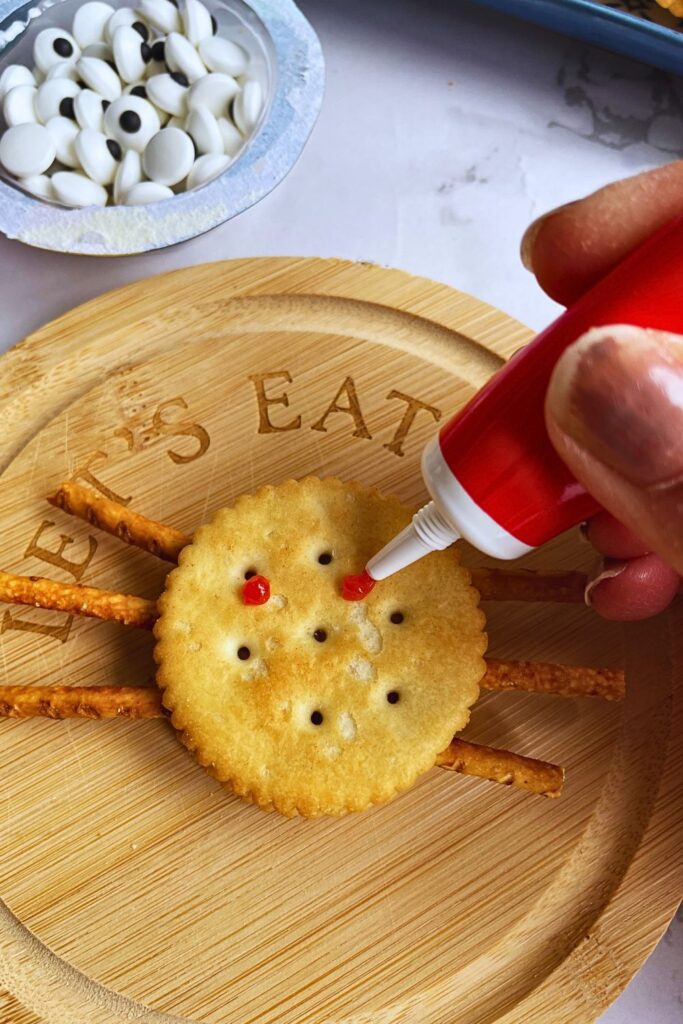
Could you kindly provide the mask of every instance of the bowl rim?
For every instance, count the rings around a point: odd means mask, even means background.
[[[8,237],[42,249],[73,254],[111,256],[150,252],[194,238],[243,212],[263,198],[280,183],[296,163],[316,122],[324,92],[324,60],[317,34],[293,0],[222,0],[226,7],[246,7],[259,20],[274,49],[276,71],[265,117],[240,156],[217,178],[199,188],[162,201],[138,207],[115,206],[72,209],[42,202],[0,178],[0,231]],[[0,23],[23,8],[28,12],[37,8],[19,0],[0,0]],[[23,34],[36,19],[27,17]],[[58,5],[44,2],[40,6],[46,10]]]

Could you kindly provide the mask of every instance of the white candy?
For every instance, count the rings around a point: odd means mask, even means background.
[[[232,76],[241,75],[246,71],[248,63],[248,54],[239,46],[228,39],[212,36],[201,40],[198,47],[200,56],[204,63],[210,70],[227,74]]]
[[[118,204],[123,204],[128,193],[134,186],[141,182],[143,177],[141,155],[134,150],[127,150],[117,168],[114,180],[113,192],[114,202]]]
[[[194,46],[198,45],[201,40],[213,34],[213,27],[211,15],[205,6],[198,0],[186,0],[182,14],[185,35]]]
[[[187,110],[206,109],[216,117],[226,113],[228,104],[239,91],[239,85],[233,77],[220,73],[210,73],[193,83],[190,87],[187,98]]]
[[[195,162],[187,178],[187,188],[192,189],[196,188],[214,179],[223,173],[231,163],[231,159],[223,154],[211,153],[199,157]]]
[[[150,100],[158,107],[172,115],[180,117],[184,116],[186,112],[188,88],[181,85],[172,78],[170,74],[166,73],[150,77],[147,81],[147,91]]]
[[[3,100],[6,94],[12,89],[21,85],[36,86],[35,78],[30,69],[22,65],[12,64],[6,67],[0,75],[0,100]]]
[[[104,134],[89,129],[85,129],[78,134],[75,143],[75,148],[78,159],[84,171],[91,179],[101,185],[108,185],[113,182],[119,163],[112,150],[121,154],[121,149],[118,144],[107,139]]]
[[[54,161],[56,151],[54,142],[46,128],[35,123],[23,123],[6,130],[0,139],[0,162],[10,174],[20,177],[42,174]]]
[[[105,99],[111,102],[118,98],[121,94],[122,88],[120,78],[112,68],[101,59],[93,57],[82,57],[78,62],[77,66],[80,76],[87,86]]]
[[[169,118],[169,119],[166,125],[168,127],[174,127],[179,128],[184,130],[184,125],[185,121],[182,117],[173,116]]]
[[[123,7],[117,9],[107,22],[104,32],[104,40],[110,44],[112,43],[114,34],[119,27],[132,26],[136,21],[141,20],[134,10],[129,7]]]
[[[189,136],[181,129],[173,127],[162,129],[148,143],[143,156],[143,168],[148,178],[159,184],[170,186],[178,184],[186,177],[193,165],[195,156],[194,146]]]
[[[174,194],[170,188],[152,181],[145,181],[134,185],[127,193],[125,199],[125,204],[130,206],[143,205],[160,201],[166,199],[172,198]]]
[[[89,89],[83,89],[76,96],[74,100],[74,111],[77,122],[81,129],[91,129],[95,131],[102,131],[104,123],[104,111],[102,98],[96,93]]]
[[[143,77],[146,67],[146,62],[143,57],[144,53],[151,54],[150,48],[135,29],[130,26],[121,26],[115,30],[112,43],[115,62],[120,76],[125,82],[129,83],[137,81]]]
[[[263,105],[263,97],[261,85],[255,79],[246,82],[242,90],[235,98],[233,105],[233,117],[237,126],[243,134],[249,134],[257,124]]]
[[[123,95],[141,95],[141,98],[146,99],[148,98],[146,86],[146,82],[131,83],[124,88]],[[161,127],[165,126],[169,119],[170,115],[166,112],[155,106],[154,109],[156,111],[159,121]],[[139,90],[143,90],[142,94]]]
[[[35,112],[39,121],[45,124],[52,118],[61,115],[68,117],[72,116],[68,108],[74,109],[74,99],[81,90],[77,84],[69,78],[47,79],[38,89],[35,99]],[[62,109],[63,100],[71,100],[71,103],[66,103]]]
[[[80,49],[77,42],[71,34],[62,28],[47,28],[38,33],[35,39],[33,49],[34,62],[44,74],[55,64],[65,61],[74,63],[80,56]]]
[[[216,119],[207,109],[195,109],[190,112],[185,124],[185,129],[193,140],[198,154],[224,154],[224,148],[222,135]]]
[[[166,63],[170,70],[181,72],[187,77],[191,84],[206,75],[207,71],[194,46],[183,36],[176,32],[171,32],[167,37],[165,43],[165,57]]]
[[[230,120],[226,118],[218,118],[217,122],[222,138],[224,152],[230,156],[234,156],[243,145],[244,140],[240,132]]]
[[[154,107],[149,101],[135,95],[129,95],[121,97],[109,106],[104,117],[106,133],[120,143],[124,149],[132,149],[142,153],[150,139],[160,130],[159,117]]]
[[[84,175],[73,171],[55,173],[51,179],[56,197],[65,205],[72,207],[87,207],[92,205],[105,206],[108,199],[108,194],[104,187],[92,181]]]
[[[104,42],[97,42],[87,46],[82,52],[82,57],[94,57],[102,60],[106,62],[113,61],[113,51],[110,45]]]
[[[105,27],[114,12],[114,8],[110,5],[99,0],[91,0],[78,8],[75,13],[72,28],[74,37],[82,49],[92,44],[103,42]]]
[[[79,82],[79,76],[76,64],[70,62],[64,61],[52,66],[44,77],[44,82],[59,79],[69,79],[73,82]]]
[[[141,0],[138,9],[143,18],[162,33],[176,32],[183,30],[178,9],[168,0]]]
[[[54,200],[55,196],[51,180],[46,174],[34,174],[21,179],[20,181],[21,187],[36,197],[47,200]]]
[[[37,94],[37,90],[34,86],[26,85],[20,85],[8,91],[4,98],[3,105],[3,116],[7,125],[11,126],[38,121],[35,109],[35,101]]]
[[[79,162],[75,147],[75,140],[79,133],[79,129],[76,123],[72,120],[62,116],[57,116],[49,120],[45,126],[51,137],[55,147],[57,160],[67,167],[74,168],[79,167]]]

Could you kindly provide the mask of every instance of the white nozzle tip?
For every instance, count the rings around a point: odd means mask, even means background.
[[[368,562],[366,570],[371,577],[377,581],[382,580],[418,560],[433,550],[442,550],[458,539],[458,534],[443,518],[433,503],[429,503],[416,514],[409,525]]]

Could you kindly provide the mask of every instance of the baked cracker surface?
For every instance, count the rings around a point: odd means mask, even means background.
[[[339,815],[385,802],[412,785],[467,722],[484,672],[485,623],[476,592],[454,549],[431,554],[382,583],[362,602],[345,602],[340,593],[343,576],[361,569],[370,556],[409,522],[413,511],[396,500],[359,484],[311,477],[264,488],[216,514],[212,522],[199,529],[167,580],[156,628],[157,679],[174,725],[198,761],[242,797],[290,816]],[[245,606],[241,594],[246,574],[255,571],[271,580],[271,599],[262,606]]]

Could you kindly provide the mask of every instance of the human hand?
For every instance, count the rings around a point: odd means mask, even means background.
[[[588,523],[586,535],[605,559],[587,589],[587,601],[603,616],[614,619],[642,619],[665,609],[679,589],[683,570],[683,337],[619,325],[592,329],[565,352],[555,368],[546,400],[546,422],[553,445],[576,477],[606,510]],[[522,243],[522,260],[552,299],[569,306],[632,250],[668,221],[683,214],[683,161],[612,184],[588,197],[550,212],[529,226]]]

